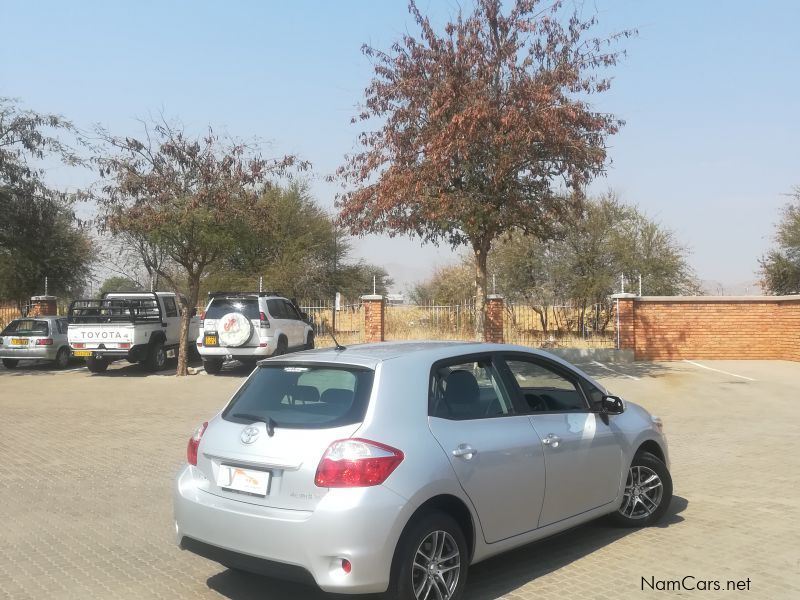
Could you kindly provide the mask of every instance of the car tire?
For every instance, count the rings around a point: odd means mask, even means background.
[[[16,359],[2,359],[2,362],[4,366],[8,369],[15,369],[18,365],[20,360]]]
[[[150,372],[156,372],[165,368],[166,362],[166,353],[163,342],[158,341],[152,344],[149,349],[148,355],[143,364],[146,370]]]
[[[314,349],[315,345],[315,336],[313,331],[312,331],[308,333],[307,340],[305,347],[305,349],[309,350]]]
[[[278,356],[287,354],[288,350],[288,344],[287,340],[285,336],[280,336],[278,340],[277,346],[275,350],[271,356]]]
[[[387,596],[393,600],[423,600],[432,585],[438,585],[440,594],[429,594],[430,598],[444,598],[448,600],[458,600],[463,594],[466,583],[469,560],[468,550],[466,540],[460,527],[450,515],[439,511],[432,511],[411,522],[403,533],[397,546],[392,566],[392,574]]]
[[[611,517],[614,523],[623,527],[645,527],[656,523],[661,519],[668,508],[672,498],[672,482],[670,474],[665,464],[656,456],[647,452],[641,452],[635,456],[628,471],[623,492],[623,499],[619,508]]]
[[[86,358],[86,365],[88,370],[93,373],[101,373],[106,371],[109,365],[108,361],[104,359],[98,359],[92,356]]]
[[[206,373],[210,375],[214,375],[219,374],[221,370],[223,365],[223,361],[218,359],[203,359],[203,366]]]
[[[65,369],[69,365],[70,355],[70,349],[67,347],[63,347],[58,350],[54,363],[57,369]]]

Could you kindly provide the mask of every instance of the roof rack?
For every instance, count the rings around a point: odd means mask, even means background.
[[[252,292],[244,291],[211,291],[207,293],[209,298],[224,296],[231,296],[235,297],[252,296],[264,297],[275,296],[283,296],[279,292],[273,291]]]

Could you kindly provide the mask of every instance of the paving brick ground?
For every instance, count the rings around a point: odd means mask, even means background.
[[[0,597],[19,599],[62,598],[134,599],[173,598],[289,599],[325,597],[313,589],[233,572],[177,549],[172,536],[171,481],[184,458],[186,440],[196,425],[217,410],[246,375],[237,370],[218,377],[200,375],[179,379],[166,375],[143,376],[135,366],[115,366],[104,375],[91,375],[82,369],[58,373],[39,366],[0,373]],[[587,366],[613,390],[664,416],[671,447],[676,495],[664,526],[624,532],[599,521],[474,566],[470,574],[468,599],[696,597],[800,598],[800,427],[800,364],[785,362],[701,362],[723,373],[685,362]],[[676,580],[688,575],[703,580],[750,580],[748,592],[642,591],[642,579]]]

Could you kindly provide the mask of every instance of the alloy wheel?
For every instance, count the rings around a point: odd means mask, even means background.
[[[430,533],[423,539],[416,551],[412,569],[412,586],[417,600],[449,600],[457,587],[461,568],[459,548],[454,538],[446,531],[437,530]]]
[[[629,470],[624,491],[622,504],[619,510],[620,514],[629,519],[645,519],[655,512],[661,504],[663,493],[663,484],[657,473],[648,467],[634,464]]]

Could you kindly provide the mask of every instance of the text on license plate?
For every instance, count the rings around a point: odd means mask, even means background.
[[[11,345],[14,346],[23,346],[23,345],[27,346],[28,342],[27,338],[12,338],[11,341]]]
[[[218,485],[223,488],[262,496],[266,496],[269,485],[270,477],[270,472],[243,468],[229,465],[220,465],[218,476]]]
[[[77,357],[87,357],[92,356],[92,352],[87,350],[75,350],[74,352],[73,350],[73,355]]]
[[[206,335],[205,337],[204,344],[207,346],[215,346],[218,344],[217,337],[218,336],[212,335]]]

